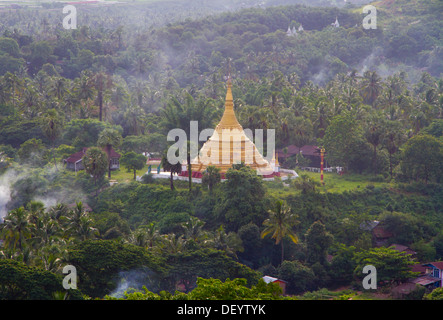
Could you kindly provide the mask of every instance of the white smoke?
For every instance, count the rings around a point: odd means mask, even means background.
[[[7,205],[11,199],[11,186],[17,179],[17,172],[14,170],[9,169],[11,170],[8,170],[0,176],[0,223],[4,222],[3,221],[3,219],[7,214],[8,210],[7,209]]]
[[[70,185],[65,187],[61,187],[57,184],[56,180],[62,169],[56,170],[54,166],[48,166],[44,168],[44,170],[32,168],[25,166],[15,166],[17,167],[7,169],[4,173],[0,175],[0,223],[2,223],[4,218],[10,210],[15,209],[10,207],[14,201],[14,195],[19,196],[14,188],[14,184],[24,179],[29,178],[33,179],[39,176],[43,178],[49,185],[41,190],[36,190],[31,200],[41,202],[44,206],[47,209],[61,203],[69,205],[78,201],[86,202],[87,197],[83,192],[83,191]],[[51,187],[50,185],[54,182],[57,187]]]
[[[132,290],[139,291],[143,291],[143,287],[145,287],[152,292],[154,286],[155,280],[151,277],[153,277],[154,273],[148,269],[142,268],[142,269],[126,271],[119,272],[118,279],[118,283],[117,287],[109,296],[117,298],[123,298],[126,291],[130,292]]]

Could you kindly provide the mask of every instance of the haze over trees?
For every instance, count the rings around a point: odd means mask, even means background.
[[[79,293],[68,297],[117,298],[121,279],[138,279],[129,285],[139,291],[123,296],[128,299],[208,298],[211,291],[231,288],[238,298],[284,298],[274,285],[265,285],[260,279],[264,274],[287,280],[287,294],[306,299],[341,286],[360,288],[361,267],[369,261],[376,263],[386,288],[413,275],[408,268],[412,263],[443,260],[442,238],[443,178],[443,67],[441,1],[377,1],[379,29],[369,31],[361,27],[363,1],[337,6],[330,0],[302,1],[294,6],[284,0],[271,0],[259,5],[254,1],[228,1],[228,8],[221,6],[222,1],[182,1],[173,4],[161,1],[124,3],[101,6],[78,5],[78,30],[65,30],[62,26],[62,4],[45,2],[38,8],[26,7],[0,11],[0,297],[7,299],[53,299],[64,295],[58,283],[63,265],[73,263],[79,270]],[[213,128],[221,118],[225,102],[227,73],[231,71],[235,113],[244,129],[276,129],[276,148],[284,150],[289,146],[325,146],[328,165],[343,168],[343,176],[331,172],[322,186],[316,173],[301,171],[307,160],[301,153],[280,163],[282,167],[296,170],[300,177],[291,181],[265,181],[244,163],[233,166],[222,183],[217,168],[208,166],[201,185],[172,179],[181,169],[181,164],[171,164],[163,156],[162,167],[171,172],[170,179],[154,179],[147,171],[145,152],[160,158],[168,149],[167,133],[176,127],[190,132],[190,121],[198,121],[199,129]],[[377,221],[392,235],[384,248],[377,247],[370,230],[363,227]],[[68,171],[63,159],[88,147],[82,158],[85,170]],[[414,259],[388,247],[392,244],[406,245],[417,253]],[[120,153],[121,168],[112,172],[110,161],[111,148]],[[22,280],[14,282],[7,275],[12,273]],[[424,297],[437,300],[439,292]],[[288,26],[297,35],[287,36]],[[337,17],[341,27],[331,26]],[[219,294],[223,300],[234,296]]]

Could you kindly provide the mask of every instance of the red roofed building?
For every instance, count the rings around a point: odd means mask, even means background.
[[[82,163],[82,159],[86,152],[88,148],[84,147],[79,151],[71,155],[67,158],[63,160],[66,165],[66,168],[72,170],[76,171],[85,169]],[[119,160],[121,156],[120,154],[116,152],[113,148],[111,148],[110,155],[111,166],[111,170],[115,170],[120,168]]]
[[[286,292],[286,288],[287,282],[283,280],[273,277],[269,276],[265,276],[261,278],[266,282],[264,283],[277,283],[280,287],[282,290],[282,291],[283,296]]]

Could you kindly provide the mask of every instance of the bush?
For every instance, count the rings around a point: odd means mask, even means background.
[[[312,291],[315,287],[316,278],[314,272],[308,267],[298,261],[288,261],[286,260],[279,266],[278,271],[278,278],[279,278],[287,282],[288,284],[286,292],[289,294],[299,294],[308,291]]]

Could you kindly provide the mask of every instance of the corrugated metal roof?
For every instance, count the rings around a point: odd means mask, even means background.
[[[412,281],[414,283],[426,286],[427,285],[440,281],[440,279],[427,275],[425,276],[424,276],[417,278]]]

